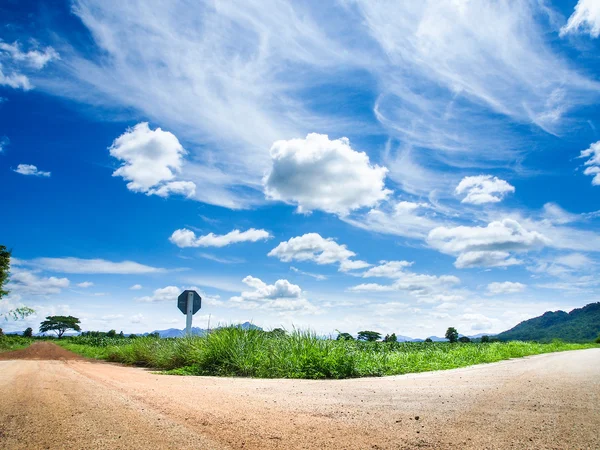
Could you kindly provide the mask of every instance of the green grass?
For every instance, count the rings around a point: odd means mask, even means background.
[[[0,337],[0,352],[16,350],[20,349],[25,348],[30,345],[33,341],[32,339],[14,335],[4,335]]]
[[[192,375],[238,376],[264,378],[299,378],[316,379],[331,378],[336,379],[357,377],[393,375],[456,368],[551,352],[600,347],[596,344],[575,344],[556,341],[544,344],[532,342],[507,342],[452,344],[446,343],[394,343],[324,340],[309,332],[296,331],[284,336],[277,336],[258,330],[244,330],[234,327],[219,329],[204,337],[189,337],[174,339],[140,338],[136,339],[76,337],[56,341],[62,346],[84,356],[132,365],[139,365],[168,371],[173,374]]]

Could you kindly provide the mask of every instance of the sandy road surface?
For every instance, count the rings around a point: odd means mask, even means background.
[[[244,449],[378,449],[450,448],[497,449],[511,448],[600,449],[600,349],[551,354],[456,370],[394,377],[332,381],[234,379],[227,378],[164,376],[140,369],[83,360],[44,343],[13,354],[3,354],[0,364],[0,448],[43,449],[47,448]],[[44,361],[44,353],[58,359]]]

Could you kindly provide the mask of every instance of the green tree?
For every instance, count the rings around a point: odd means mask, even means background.
[[[39,329],[42,334],[49,331],[54,331],[57,335],[60,339],[66,331],[70,329],[77,331],[81,331],[80,325],[80,321],[78,318],[71,316],[48,316],[45,321],[42,322]]]
[[[347,333],[343,333],[337,332],[339,333],[336,339],[337,340],[345,340],[347,341],[354,340],[354,338],[351,334]]]
[[[269,332],[270,335],[274,337],[280,337],[278,338],[285,337],[287,333],[286,332],[284,329],[280,328],[275,328]]]
[[[112,329],[110,330],[106,333],[106,337],[110,338],[114,338],[115,337],[117,333],[116,334],[116,330]]]
[[[138,336],[135,334],[133,333],[128,336],[130,340],[131,339],[136,339]]]
[[[120,331],[119,336],[118,334],[119,338],[124,338],[124,335],[123,331]]]
[[[357,337],[359,340],[363,340],[371,342],[379,340],[381,338],[381,334],[377,332],[371,331],[359,331]]]
[[[397,338],[394,332],[390,335],[386,335],[383,340],[385,342],[397,342]]]
[[[4,288],[9,279],[11,253],[4,245],[0,245],[0,300],[11,292]],[[36,312],[32,309],[27,307],[19,307],[0,315],[0,317],[4,317],[7,321],[10,317],[14,320],[22,319]]]
[[[481,343],[489,343],[490,341],[490,337],[486,335],[485,335],[481,337]]]
[[[596,343],[600,344],[600,333],[596,339],[595,338],[595,343]]]
[[[33,333],[33,331],[31,327],[29,327],[25,329],[23,333],[23,337],[27,337],[28,338],[32,337]]]
[[[427,343],[432,343],[433,341],[432,339],[428,337],[429,338],[426,338],[424,342]]]
[[[444,337],[450,341],[450,343],[453,343],[457,342],[458,338],[458,333],[455,327],[449,327],[446,332]]]
[[[471,339],[470,338],[466,336],[463,336],[459,338],[458,341],[462,343],[470,343],[471,341]]]

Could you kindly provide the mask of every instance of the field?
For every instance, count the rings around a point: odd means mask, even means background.
[[[10,335],[4,335],[0,337],[0,352],[16,350],[29,346],[33,341],[32,339],[28,338],[24,338],[20,336]]]
[[[191,375],[237,376],[263,378],[278,378],[335,379],[393,375],[456,368],[537,354],[600,347],[595,344],[571,344],[558,341],[544,344],[529,342],[461,343],[451,344],[443,342],[425,343],[393,343],[325,340],[309,332],[296,331],[285,335],[276,335],[258,330],[244,330],[233,326],[216,330],[204,337],[189,337],[173,339],[162,339],[143,337],[135,339],[79,336],[55,341],[63,347],[86,357],[165,370],[172,374]]]

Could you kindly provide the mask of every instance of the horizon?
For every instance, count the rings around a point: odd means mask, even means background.
[[[10,295],[0,300],[0,314],[23,305],[37,310],[30,318],[0,324],[6,332],[34,328],[48,315],[79,316],[83,330],[135,332],[184,327],[186,318],[176,307],[177,295],[187,288],[199,291],[202,307],[192,325],[249,322],[263,328],[310,329],[322,335],[363,330],[422,338],[439,335],[451,325],[464,335],[497,334],[547,311],[567,311],[600,301],[600,105],[600,9],[587,0],[479,4],[453,1],[381,4],[360,0],[328,4],[248,1],[241,5],[144,1],[57,0],[50,6],[39,0],[0,5],[5,26],[0,33],[0,186],[4,194],[0,244],[12,249]]]

